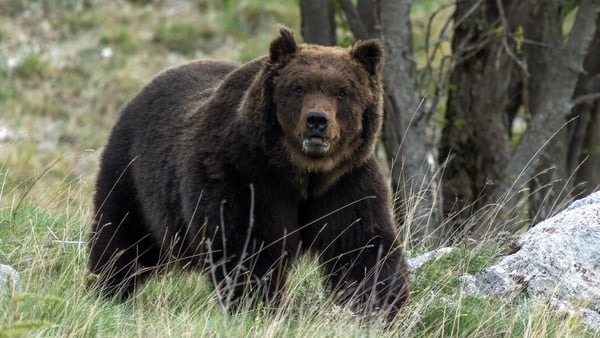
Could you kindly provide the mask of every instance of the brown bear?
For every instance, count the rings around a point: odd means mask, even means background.
[[[291,31],[281,27],[279,36],[271,42],[269,55],[242,65],[218,61],[199,61],[173,68],[160,74],[124,107],[102,155],[95,196],[95,214],[90,243],[89,269],[97,278],[94,284],[103,294],[126,296],[148,275],[174,263],[199,269],[209,274],[217,292],[224,304],[234,304],[245,296],[258,297],[269,305],[281,298],[287,271],[294,258],[306,251],[316,253],[323,267],[328,285],[340,299],[365,313],[384,312],[393,318],[407,297],[407,269],[392,215],[389,188],[374,155],[377,134],[382,122],[382,87],[380,77],[383,59],[382,45],[376,40],[358,42],[350,49],[297,44]]]

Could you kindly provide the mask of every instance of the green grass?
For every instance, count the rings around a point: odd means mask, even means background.
[[[494,261],[503,246],[492,241],[475,245],[462,245],[453,253],[427,265],[411,276],[412,299],[390,327],[362,324],[348,309],[332,304],[322,283],[319,266],[312,257],[304,257],[293,269],[289,283],[291,304],[289,313],[270,312],[260,306],[243,308],[231,315],[224,314],[205,276],[175,269],[148,282],[128,301],[123,303],[99,298],[87,291],[86,244],[91,216],[91,201],[99,154],[121,106],[160,70],[198,56],[246,61],[265,53],[279,22],[299,31],[298,1],[172,1],[136,0],[115,2],[82,0],[38,1],[0,0],[0,129],[7,128],[17,136],[0,144],[0,263],[12,266],[21,273],[22,291],[11,294],[0,294],[0,337],[43,336],[289,336],[312,337],[385,336],[394,337],[473,336],[585,336],[576,318],[554,314],[541,300],[522,298],[515,304],[464,295],[459,276],[480,271]],[[414,11],[416,44],[419,51],[427,13],[444,1],[432,0],[415,3]],[[101,56],[104,48],[111,48],[111,58]]]
[[[243,307],[233,315],[225,315],[209,285],[207,276],[174,269],[149,281],[132,298],[124,303],[98,298],[86,289],[86,238],[89,209],[80,207],[78,201],[61,201],[63,208],[50,211],[28,204],[0,209],[0,261],[14,267],[21,273],[22,292],[0,295],[0,336],[203,336],[313,336],[317,333],[321,336],[408,336],[412,337],[453,336],[475,337],[484,336],[546,336],[557,337],[586,335],[576,318],[555,314],[540,300],[523,297],[514,303],[463,295],[462,286],[458,279],[464,273],[476,273],[491,263],[501,248],[491,243],[474,247],[462,246],[450,254],[426,265],[412,275],[412,299],[390,328],[379,324],[367,325],[362,323],[346,309],[331,303],[322,284],[319,266],[312,257],[303,257],[291,273],[289,288],[291,304],[289,313],[270,312],[261,307]],[[79,196],[81,189],[73,188],[72,193]]]

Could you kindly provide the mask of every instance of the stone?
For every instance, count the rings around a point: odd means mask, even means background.
[[[556,215],[536,225],[524,234],[515,239],[511,246],[514,252],[498,260],[494,265],[475,275],[466,275],[461,277],[465,290],[470,293],[482,296],[494,296],[510,301],[523,292],[530,296],[539,296],[552,300],[557,304],[564,302],[572,304],[585,324],[594,329],[600,328],[600,315],[598,309],[577,308],[577,301],[585,300],[586,304],[600,304],[600,192],[596,192],[583,199],[574,202],[568,207]]]
[[[443,247],[435,250],[430,251],[418,256],[407,260],[408,270],[413,271],[417,270],[427,263],[431,261],[435,260],[451,252],[456,248],[452,247]]]
[[[0,293],[11,292],[20,292],[21,288],[20,278],[18,272],[13,268],[11,266],[0,264]]]

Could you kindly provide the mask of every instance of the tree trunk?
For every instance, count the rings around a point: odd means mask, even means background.
[[[336,36],[335,32],[336,28],[334,14],[334,10],[332,1],[326,0],[300,0],[301,24],[301,33],[305,42],[319,45],[332,46],[336,44]]]
[[[452,45],[455,65],[451,73],[445,124],[442,134],[440,156],[440,163],[446,162],[443,180],[444,204],[444,213],[460,226],[454,230],[470,232],[483,224],[472,216],[474,211],[490,204],[489,193],[494,184],[502,178],[504,168],[510,157],[510,122],[505,121],[508,108],[506,98],[514,92],[511,76],[513,68],[517,66],[514,55],[510,54],[513,49],[513,41],[506,38],[508,34],[515,34],[522,18],[521,14],[524,6],[523,1],[502,1],[502,12],[498,6],[499,0],[468,0],[457,2],[454,17],[455,27]],[[504,8],[508,14],[504,15]]]
[[[379,23],[379,8],[379,2],[372,0],[358,0],[357,5],[357,12],[360,17],[368,36],[373,37],[381,37],[381,31]]]
[[[381,38],[381,29],[379,21],[380,5],[379,1],[369,0],[358,0],[356,7],[351,0],[337,0],[346,17],[351,30],[354,36],[358,40],[362,40],[370,38]]]
[[[548,1],[486,0],[458,1],[454,18],[456,24],[453,45],[455,64],[451,78],[445,128],[442,134],[440,163],[447,161],[443,183],[444,191],[444,212],[454,218],[477,238],[503,230],[515,231],[520,224],[511,221],[511,217],[522,216],[531,191],[526,189],[534,177],[537,181],[534,196],[553,196],[541,194],[537,189],[551,186],[557,176],[545,177],[538,175],[543,151],[565,122],[571,106],[571,100],[576,80],[593,33],[600,0],[582,0],[575,23],[567,43],[562,43],[560,4]],[[510,134],[510,116],[514,116],[518,102],[507,102],[508,96],[522,99],[531,119],[516,148],[511,152]],[[552,167],[564,185],[567,175],[566,128],[561,142],[557,142],[547,153],[545,167]],[[518,57],[521,42],[528,57],[527,70]],[[482,221],[481,214],[474,218],[472,212],[483,208],[491,211]],[[548,205],[554,205],[561,190],[548,190],[555,194]],[[534,200],[530,203],[536,211],[546,202]],[[525,80],[522,84],[513,77],[520,72]],[[515,92],[520,86],[524,92],[521,98]],[[527,38],[523,44],[523,34]]]
[[[525,24],[525,37],[532,42],[524,45],[524,51],[526,56],[529,74],[527,91],[529,100],[527,110],[533,113],[546,113],[538,108],[546,98],[545,93],[546,87],[541,83],[548,80],[546,77],[552,67],[557,66],[552,64],[552,55],[551,50],[556,50],[561,48],[563,34],[562,29],[563,14],[560,9],[565,5],[565,0],[543,3],[533,8],[530,18]],[[540,154],[539,160],[535,164],[535,171],[529,182],[529,204],[528,208],[530,221],[534,224],[549,217],[563,199],[568,197],[570,192],[567,163],[568,125],[563,125],[549,142],[547,146]],[[567,122],[566,115],[562,122]]]
[[[576,178],[577,182],[575,193],[580,196],[589,194],[600,189],[600,131],[600,100],[597,100],[589,105],[589,118],[583,142],[583,146],[581,154],[581,166],[577,172]],[[600,78],[596,78],[596,88],[600,88]],[[595,92],[600,94],[600,91]]]
[[[357,9],[353,4],[351,0],[337,0],[343,12],[345,13],[346,19],[354,36],[358,40],[363,40],[374,37],[373,36],[369,36],[368,32],[363,23],[363,21]]]
[[[589,194],[594,191],[600,189],[600,97],[600,16],[598,16],[595,35],[584,63],[585,74],[581,75],[575,91],[575,99],[584,99],[581,103],[574,107],[573,114],[577,119],[575,126],[571,132],[571,143],[569,149],[568,165],[571,170],[576,170],[574,194],[577,196]]]
[[[510,231],[515,231],[515,224],[506,223],[507,216],[513,213],[520,201],[526,198],[527,189],[522,190],[536,173],[535,163],[539,158],[540,154],[563,124],[572,107],[572,99],[577,79],[583,68],[583,62],[595,32],[596,21],[600,7],[600,0],[581,0],[575,22],[566,42],[551,48],[546,48],[544,52],[547,56],[548,64],[538,82],[539,96],[535,104],[530,105],[532,118],[513,153],[505,169],[502,179],[494,188],[492,196],[499,204],[497,219],[502,220],[502,225]],[[544,11],[545,6],[552,6],[551,2],[543,2],[535,9]]]
[[[424,109],[419,109],[418,101],[415,95],[415,64],[413,59],[412,38],[412,31],[409,14],[410,10],[410,0],[385,0],[380,2],[380,18],[386,58],[383,74],[383,79],[386,92],[385,97],[385,115],[383,131],[383,139],[388,161],[391,161],[392,183],[396,189],[397,213],[404,222],[405,238],[419,239],[431,244],[437,244],[439,233],[435,232],[440,220],[437,206],[439,202],[437,184],[435,175],[436,165],[432,151],[433,141],[427,130],[430,118]]]

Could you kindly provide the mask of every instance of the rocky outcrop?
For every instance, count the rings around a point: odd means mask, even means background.
[[[568,312],[579,311],[583,322],[595,329],[600,328],[600,247],[600,191],[583,199],[573,202],[568,208],[556,215],[536,225],[526,233],[517,238],[512,245],[513,253],[503,257],[494,265],[475,275],[466,275],[462,277],[467,292],[486,296],[494,295],[509,301],[525,291],[528,295],[546,297],[559,308]],[[584,299],[587,307],[581,309],[576,306]]]

